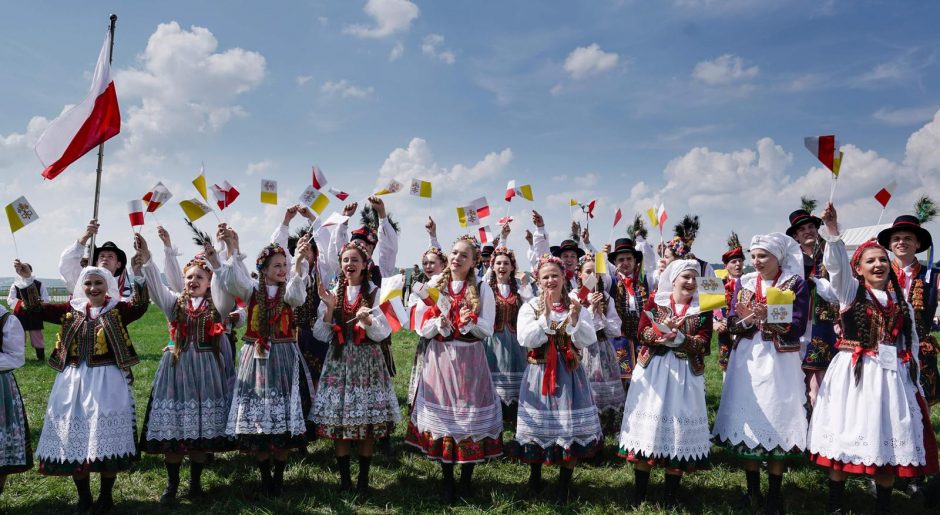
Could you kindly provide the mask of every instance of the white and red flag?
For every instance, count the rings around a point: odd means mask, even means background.
[[[348,198],[349,194],[336,188],[330,187],[328,191],[335,196],[338,200],[343,201],[344,201]]]
[[[238,190],[227,181],[223,181],[222,187],[216,184],[212,185],[211,189],[213,193],[220,210],[223,210],[232,204],[239,195]]]
[[[130,224],[134,227],[136,227],[144,225],[144,201],[139,199],[128,201],[128,208]]]
[[[479,227],[478,231],[479,239],[482,244],[492,243],[494,239],[492,231],[489,225]]]
[[[668,217],[664,203],[661,203],[657,210],[657,217],[659,224],[661,232]]]
[[[588,218],[594,218],[593,212],[596,205],[596,200],[592,200],[587,204],[582,204],[581,206]]]
[[[505,201],[510,202],[514,197],[519,196],[527,200],[532,201],[533,197],[531,185],[527,184],[526,185],[516,186],[516,180],[510,180],[507,185],[507,189],[505,195]]]
[[[804,137],[804,143],[807,149],[825,166],[838,178],[843,153],[839,150],[840,144],[834,135],[826,135],[815,137]]]
[[[88,95],[82,101],[53,120],[36,142],[35,151],[44,168],[42,176],[47,179],[54,179],[70,165],[92,149],[120,132],[121,118],[114,85],[110,75],[110,57],[111,35],[109,31],[101,48]]]
[[[873,197],[885,208],[890,200],[897,185],[896,180],[892,180],[890,184],[879,190]]]
[[[613,228],[614,226],[615,228],[622,218],[622,211],[619,207],[615,213],[613,224]]]
[[[327,185],[327,180],[325,176],[318,166],[314,165],[312,167],[312,184],[315,189],[320,190]]]
[[[143,200],[146,206],[146,212],[151,213],[155,211],[164,204],[172,197],[172,193],[166,187],[162,182],[158,182],[150,191],[143,196]]]

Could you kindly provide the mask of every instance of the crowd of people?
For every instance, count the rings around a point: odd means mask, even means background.
[[[528,488],[543,492],[542,466],[560,466],[557,501],[567,504],[574,468],[600,451],[606,434],[618,438],[617,453],[633,466],[633,506],[645,503],[652,467],[665,468],[664,507],[676,507],[682,475],[707,468],[714,444],[739,461],[745,478],[740,507],[784,514],[783,477],[790,462],[807,459],[828,470],[828,512],[840,513],[848,474],[873,477],[877,512],[888,512],[894,480],[923,478],[938,472],[938,452],[928,406],[938,401],[936,340],[931,334],[937,303],[937,270],[915,257],[932,246],[931,236],[916,216],[903,216],[849,255],[835,206],[828,204],[818,218],[805,208],[792,213],[786,233],[755,234],[745,249],[733,233],[723,257],[726,307],[702,310],[698,283],[717,276],[711,265],[692,253],[698,219],[689,216],[677,228],[677,237],[653,248],[638,218],[627,236],[594,248],[586,230],[551,246],[543,218],[533,210],[526,255],[518,256],[504,244],[512,231],[507,223],[494,244],[481,246],[473,236],[461,236],[447,249],[438,242],[434,220],[428,219],[429,246],[407,288],[405,328],[417,333],[408,391],[406,444],[442,466],[441,496],[447,504],[472,494],[474,467],[503,456],[530,465]],[[310,209],[293,205],[251,265],[234,228],[220,223],[214,238],[193,228],[198,251],[180,268],[180,251],[162,227],[163,271],[144,236],[137,234],[131,259],[111,241],[93,249],[87,267],[82,263],[86,245],[99,228],[96,220],[62,253],[59,270],[72,296],[66,303],[51,303],[30,265],[16,260],[9,311],[0,305],[0,494],[7,475],[32,469],[34,457],[24,407],[12,371],[24,365],[27,334],[39,360],[47,360],[41,332],[44,322],[61,326],[47,362],[56,371],[34,456],[41,474],[73,477],[78,497],[76,512],[106,512],[114,506],[112,492],[118,473],[131,469],[141,452],[163,456],[168,481],[159,503],[171,506],[179,494],[181,461],[190,458],[189,497],[203,496],[201,473],[213,454],[237,450],[254,456],[263,496],[281,496],[289,453],[318,438],[333,440],[340,488],[368,494],[371,458],[403,421],[392,379],[397,372],[390,348],[394,325],[379,304],[382,279],[397,275],[398,231],[379,197],[369,198],[374,221],[349,232],[348,223],[323,227]],[[139,356],[127,328],[144,315],[152,301],[167,317],[168,335],[138,435],[132,384]],[[724,383],[714,422],[710,428],[703,375],[715,334]],[[89,474],[101,474],[100,493],[93,500]],[[769,488],[761,493],[760,470],[765,462]],[[290,224],[299,215],[307,225],[292,235]],[[359,473],[354,484],[350,464],[355,449]],[[350,203],[342,214],[352,216],[359,206]],[[782,307],[768,297],[790,299]],[[755,270],[745,274],[746,256]]]

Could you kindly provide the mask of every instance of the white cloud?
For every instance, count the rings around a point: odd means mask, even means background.
[[[565,58],[564,69],[573,79],[578,80],[602,73],[612,69],[619,63],[619,54],[612,52],[604,52],[596,42],[586,47],[577,47]]]
[[[431,149],[426,140],[416,137],[411,140],[406,148],[398,148],[392,151],[381,166],[378,183],[383,184],[391,177],[405,184],[410,183],[411,179],[416,178],[432,182],[435,193],[439,191],[451,191],[480,180],[497,176],[512,162],[513,154],[510,148],[488,154],[472,166],[457,164],[449,168],[439,166],[434,160]]]
[[[298,86],[303,86],[313,79],[313,77],[309,75],[304,75],[296,77],[296,82]]]
[[[360,87],[345,79],[337,81],[326,81],[321,87],[321,93],[329,96],[338,95],[342,98],[363,98],[372,94],[374,90],[372,87]]]
[[[456,60],[456,56],[451,50],[443,48],[442,46],[445,40],[444,36],[437,34],[430,34],[425,37],[422,43],[422,53],[427,56],[438,59],[446,64],[453,64]]]
[[[254,89],[262,82],[266,74],[266,60],[261,54],[235,47],[218,53],[218,41],[207,28],[193,26],[187,31],[174,22],[160,24],[150,37],[144,52],[137,56],[138,66],[119,69],[115,75],[116,86],[122,98],[125,116],[122,122],[123,150],[139,154],[156,152],[157,145],[168,140],[178,140],[188,134],[216,131],[234,118],[247,116],[247,112],[236,102],[237,97]],[[139,105],[127,101],[139,100]]]
[[[275,163],[271,160],[264,160],[257,162],[249,163],[245,171],[245,175],[252,176],[256,174],[262,174],[267,172],[271,170]]]
[[[897,109],[885,108],[881,108],[872,114],[873,118],[889,125],[914,125],[926,122],[932,119],[939,108],[935,105],[933,106],[926,106],[902,108]]]
[[[749,67],[745,66],[744,60],[740,57],[730,54],[724,54],[713,60],[709,61],[702,61],[696,64],[692,73],[692,77],[696,80],[709,85],[726,85],[738,82],[745,81],[755,78],[759,73],[759,67],[755,65]]]
[[[396,42],[396,43],[391,50],[388,57],[389,61],[395,61],[402,57],[404,50],[404,45],[400,42]]]
[[[784,89],[791,92],[801,92],[809,89],[819,83],[819,77],[813,74],[804,74],[794,78],[785,84]]]
[[[323,16],[318,16],[317,18],[318,22],[321,26],[325,26],[328,24],[329,20],[327,17]]]
[[[348,25],[343,29],[344,33],[353,35],[362,38],[383,38],[401,32],[405,32],[410,28],[411,22],[419,16],[420,10],[415,4],[407,0],[368,0],[363,10],[369,16],[373,19],[374,25],[370,26],[359,24]]]
[[[560,83],[558,83],[553,86],[550,90],[550,94],[554,96],[557,96],[564,92],[564,86]]]

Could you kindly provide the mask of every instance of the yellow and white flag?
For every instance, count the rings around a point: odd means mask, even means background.
[[[330,201],[328,196],[320,192],[311,185],[308,185],[301,195],[299,200],[301,204],[308,207],[319,215],[323,213]]]
[[[179,202],[180,206],[186,216],[189,220],[194,222],[212,210],[208,205],[196,198],[192,198],[185,200]]]
[[[432,183],[428,181],[425,181],[417,179],[413,179],[411,184],[410,191],[411,195],[418,196],[424,198],[432,198]]]
[[[766,295],[767,303],[767,323],[787,324],[792,323],[793,311],[793,304],[795,300],[795,292],[788,290],[784,290],[774,287],[769,287]]]
[[[700,277],[697,279],[698,285],[699,308],[701,312],[706,312],[726,307],[727,306],[725,292],[724,284],[722,280],[716,277]]]
[[[277,180],[261,179],[261,185],[260,202],[268,204],[277,204]]]
[[[597,252],[595,255],[595,273],[599,275],[608,273],[607,262],[608,262],[607,253],[605,252]]]
[[[203,166],[200,170],[200,173],[192,182],[194,186],[206,202],[208,202],[208,193],[206,180]]]
[[[5,209],[12,233],[14,233],[25,226],[31,223],[39,218],[37,213],[26,199],[25,196],[21,196],[13,202],[7,205]]]

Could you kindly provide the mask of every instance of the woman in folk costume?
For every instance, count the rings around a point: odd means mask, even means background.
[[[708,457],[711,446],[705,397],[704,358],[712,336],[712,313],[700,312],[696,292],[700,266],[696,260],[678,260],[672,262],[663,272],[659,290],[646,307],[655,316],[653,321],[644,313],[641,319],[639,332],[642,345],[638,365],[626,400],[619,442],[619,454],[634,464],[635,488],[633,502],[636,507],[644,501],[652,466],[663,466],[666,470],[665,507],[672,508],[678,504],[676,496],[682,473],[709,467]]]
[[[452,503],[457,493],[454,477],[454,464],[461,464],[460,495],[469,497],[474,464],[502,455],[502,429],[501,402],[495,391],[482,340],[492,335],[496,309],[493,291],[486,283],[475,283],[474,269],[479,259],[479,247],[475,237],[463,236],[454,243],[447,267],[431,285],[441,293],[438,302],[428,305],[419,302],[415,314],[418,335],[430,339],[405,442],[418,448],[430,458],[441,461],[444,480],[443,498]]]
[[[615,241],[612,249],[608,249],[608,260],[615,266],[610,291],[611,299],[620,323],[619,334],[611,340],[619,363],[621,381],[624,392],[628,391],[636,362],[640,314],[649,294],[646,278],[642,273],[643,253],[635,248],[634,242],[629,238],[620,238]]]
[[[619,428],[618,420],[626,397],[621,379],[620,363],[612,343],[613,338],[620,336],[622,323],[612,297],[605,291],[604,282],[595,272],[595,255],[587,254],[579,260],[578,277],[578,297],[583,308],[591,312],[597,341],[583,349],[581,364],[590,383],[594,400],[606,434],[612,434]]]
[[[269,244],[259,254],[255,262],[258,279],[252,279],[243,263],[244,256],[239,250],[237,234],[228,227],[222,232],[230,257],[218,270],[217,275],[227,293],[248,300],[248,321],[239,360],[236,388],[228,418],[226,433],[235,437],[240,451],[256,454],[261,479],[262,495],[279,497],[283,487],[283,477],[289,450],[307,446],[305,415],[302,409],[300,355],[296,342],[293,309],[304,303],[307,276],[306,241],[299,245],[293,271],[289,268],[286,250],[276,244]],[[273,475],[271,460],[273,454]]]
[[[800,245],[803,256],[804,272],[810,297],[809,322],[811,329],[802,337],[803,367],[809,401],[811,410],[815,404],[818,391],[826,370],[836,350],[835,322],[839,315],[838,302],[834,297],[829,286],[828,273],[823,264],[824,243],[819,239],[818,230],[821,224],[821,219],[810,214],[817,203],[813,200],[802,197],[802,208],[791,213],[789,217],[790,226],[785,232]]]
[[[369,261],[366,253],[356,241],[345,245],[339,257],[341,275],[334,294],[321,285],[319,315],[313,329],[314,336],[319,340],[331,343],[309,419],[316,423],[318,436],[333,439],[341,477],[341,488],[346,491],[352,488],[350,473],[350,457],[352,442],[358,442],[359,470],[357,489],[361,494],[368,491],[370,463],[376,440],[389,436],[400,419],[400,413],[391,378],[379,343],[391,335],[391,328],[386,318],[378,308],[380,301],[380,289],[370,283],[368,275]]]
[[[22,327],[29,339],[30,344],[34,349],[37,361],[45,361],[45,348],[43,332],[43,324],[41,318],[37,313],[24,310],[19,310],[19,314],[15,316],[19,321]],[[42,302],[50,302],[51,299],[45,286],[40,281],[36,280],[37,289],[29,289],[22,291],[14,285],[10,285],[7,301],[8,306],[15,311],[17,303],[21,302],[20,299],[29,292],[34,292],[38,294],[41,299],[28,303],[35,306]],[[30,264],[26,263],[25,264],[31,275],[32,269]]]
[[[58,372],[49,397],[42,431],[36,453],[40,463],[40,473],[47,475],[71,475],[78,491],[77,513],[93,508],[89,472],[101,473],[101,491],[93,506],[96,512],[108,511],[113,505],[112,493],[117,473],[128,469],[140,458],[135,439],[136,427],[135,407],[130,385],[133,379],[129,369],[140,361],[127,332],[127,325],[139,319],[146,313],[149,303],[147,289],[135,283],[131,302],[121,301],[117,281],[110,269],[87,267],[79,274],[70,302],[42,304],[37,307],[27,304],[23,309],[38,309],[44,321],[61,325],[56,345],[49,358],[49,365]],[[16,271],[19,276],[17,288],[35,288],[33,277],[25,267],[18,265]],[[135,268],[141,266],[139,256],[135,256]],[[27,295],[26,299],[39,299],[38,295]]]
[[[421,321],[415,319],[416,307],[418,303],[423,303],[429,306],[433,306],[436,299],[430,297],[427,288],[428,282],[443,271],[447,265],[447,259],[442,250],[436,234],[436,222],[429,216],[425,228],[429,236],[429,246],[421,258],[421,270],[411,276],[411,286],[406,307],[410,320],[409,326],[412,330],[416,330]],[[409,407],[409,413],[413,410],[417,386],[420,380],[425,361],[425,355],[429,340],[419,335],[410,376],[407,402]],[[430,316],[431,311],[425,311],[425,316]]]
[[[719,351],[718,362],[724,377],[733,344],[733,338],[729,331],[727,320],[733,313],[737,297],[736,293],[740,290],[740,280],[743,274],[744,266],[744,254],[737,234],[733,231],[728,240],[728,250],[721,256],[727,275],[724,280],[727,307],[721,309],[722,317],[714,323],[714,329],[718,336]]]
[[[823,214],[825,226],[819,233],[827,242],[824,259],[834,291],[840,302],[842,335],[837,344],[839,350],[833,358],[821,385],[809,430],[808,447],[812,461],[829,469],[829,512],[841,511],[846,478],[849,473],[873,475],[877,486],[877,513],[889,513],[892,488],[895,477],[916,477],[937,472],[937,446],[926,403],[917,385],[917,348],[919,343],[913,308],[903,299],[903,291],[889,261],[887,249],[875,242],[866,242],[859,246],[850,260],[841,237],[835,208],[830,203]]]
[[[750,245],[751,258],[756,271],[743,276],[734,314],[727,321],[730,333],[737,338],[731,352],[721,398],[713,430],[715,440],[743,461],[747,482],[747,492],[741,503],[754,505],[760,501],[759,469],[762,461],[768,462],[769,489],[765,509],[767,513],[783,513],[781,489],[786,460],[804,457],[807,426],[805,390],[801,366],[800,339],[807,327],[808,291],[803,278],[802,252],[794,240],[782,233],[753,236]],[[789,323],[768,323],[768,295],[772,288],[785,292],[793,292],[792,318]]]
[[[0,305],[0,497],[8,475],[24,472],[32,468],[33,462],[30,437],[25,408],[13,371],[25,365],[25,333],[18,319],[4,307]]]
[[[208,453],[229,451],[234,448],[234,440],[225,433],[231,397],[226,388],[223,348],[224,314],[231,310],[233,299],[224,294],[213,273],[220,265],[215,249],[207,241],[204,247],[205,257],[193,259],[183,267],[184,287],[182,293],[174,293],[162,283],[159,268],[152,262],[148,243],[138,234],[135,244],[143,262],[143,275],[154,303],[163,311],[170,325],[170,344],[165,348],[154,378],[140,439],[141,451],[154,454],[163,454],[168,481],[159,503],[166,505],[174,502],[179,486],[181,461],[187,454],[190,458],[189,496],[193,499],[202,495],[201,476]]]
[[[560,481],[557,492],[557,502],[567,504],[572,475],[578,460],[593,457],[602,447],[603,435],[589,380],[580,364],[579,350],[597,342],[591,311],[583,308],[577,297],[569,292],[564,263],[555,256],[542,256],[535,272],[540,294],[524,304],[520,310],[517,325],[519,343],[529,350],[527,367],[522,381],[516,435],[512,451],[514,457],[530,465],[529,487],[534,493],[542,489],[542,464],[560,465]]]
[[[940,376],[937,363],[940,350],[936,337],[931,334],[938,305],[938,290],[940,270],[929,263],[925,267],[915,258],[917,254],[932,248],[932,235],[922,227],[936,216],[937,210],[930,198],[923,195],[915,205],[916,215],[904,215],[897,217],[892,226],[880,232],[877,238],[880,244],[891,251],[894,256],[892,268],[904,293],[906,299],[914,309],[914,321],[919,339],[918,359],[920,368],[919,382],[928,406],[940,402]]]
[[[514,252],[503,245],[495,248],[492,258],[492,269],[488,274],[487,281],[494,293],[496,305],[493,334],[484,340],[484,346],[495,390],[502,402],[502,413],[504,424],[509,427],[515,427],[522,376],[527,364],[526,350],[519,345],[517,334],[517,319],[519,310],[522,304],[533,296],[529,285],[523,286],[516,276],[517,266]]]

